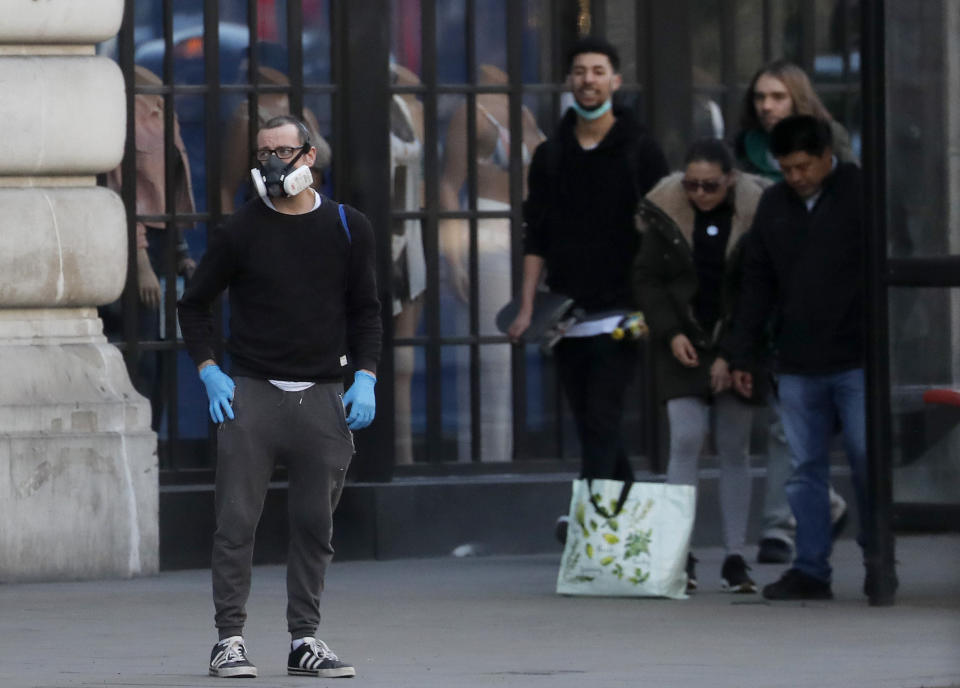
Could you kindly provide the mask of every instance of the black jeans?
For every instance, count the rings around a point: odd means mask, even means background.
[[[625,393],[634,376],[639,354],[636,342],[616,341],[606,334],[589,337],[564,338],[555,347],[559,377],[574,416],[582,453],[581,478],[613,479],[631,482],[634,476],[622,442],[621,429]]]

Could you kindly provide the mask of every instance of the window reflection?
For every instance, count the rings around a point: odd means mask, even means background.
[[[494,316],[512,297],[510,194],[511,185],[510,166],[512,132],[509,127],[509,97],[504,93],[480,93],[475,100],[474,116],[476,160],[468,160],[468,105],[465,101],[454,111],[448,126],[440,186],[440,207],[444,210],[467,209],[470,190],[465,187],[469,166],[476,165],[476,209],[481,212],[502,213],[502,217],[484,217],[476,220],[477,274],[477,318],[479,335],[498,335]],[[509,461],[512,457],[511,353],[507,345],[481,344],[479,352],[481,455],[483,461]],[[467,220],[445,220],[440,227],[440,245],[446,263],[448,279],[447,286],[453,298],[454,317],[458,332],[469,333],[471,329],[470,224]],[[458,364],[459,461],[471,461],[469,385],[465,382],[471,374],[471,359],[465,351]],[[534,150],[544,138],[531,112],[524,106],[522,113],[521,143],[522,185]],[[481,64],[478,69],[478,85],[507,87],[509,78],[503,70],[491,64]]]
[[[960,483],[960,407],[949,404],[952,392],[960,387],[960,289],[933,289],[903,288],[890,290],[891,355],[891,411],[893,416],[894,456],[894,498],[895,502],[926,503],[956,503],[956,485]]]
[[[395,212],[418,212],[423,204],[423,141],[424,129],[422,105],[413,94],[393,94],[390,105],[391,202]],[[400,339],[414,337],[420,323],[426,284],[426,264],[420,218],[394,218],[391,222],[392,291],[393,295],[394,337]],[[397,346],[394,353],[395,417],[395,439],[396,463],[400,465],[413,463],[413,415],[412,382],[416,371],[414,348],[407,346]],[[413,86],[419,84],[417,76],[407,67],[394,63],[391,67],[392,83],[397,86]]]

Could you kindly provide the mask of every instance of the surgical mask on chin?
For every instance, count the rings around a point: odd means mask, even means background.
[[[575,99],[571,106],[580,117],[587,120],[593,120],[600,117],[610,110],[612,106],[612,99],[608,98],[604,103],[590,110],[583,108]]]
[[[251,169],[251,178],[259,196],[265,200],[269,197],[278,198],[295,196],[311,186],[313,177],[309,167],[305,166],[294,168],[293,166],[303,153],[301,152],[288,163],[283,162],[273,155],[258,168]]]

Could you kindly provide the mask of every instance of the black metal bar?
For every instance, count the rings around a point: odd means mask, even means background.
[[[553,80],[561,85],[561,89],[554,93],[552,100],[552,113],[560,113],[561,97],[567,86],[568,70],[565,60],[567,47],[577,36],[577,18],[580,9],[576,0],[567,0],[567,2],[558,2],[550,3],[554,9],[552,27],[554,58],[552,68]],[[555,444],[555,455],[559,458],[564,458],[566,426],[563,420],[564,405],[562,392],[555,394],[552,398],[554,426],[553,436]],[[553,135],[556,135],[556,125],[552,121]],[[553,371],[556,378],[557,365],[552,365]],[[573,14],[568,14],[566,10],[571,10]],[[568,18],[573,20],[568,23]]]
[[[507,69],[510,91],[508,106],[509,129],[511,133],[509,174],[511,268],[512,294],[518,294],[522,283],[523,247],[522,242],[522,212],[524,177],[523,158],[523,72],[523,53],[522,36],[524,19],[523,3],[507,3]],[[513,346],[511,350],[512,428],[514,457],[520,455],[516,448],[521,447],[527,424],[526,391],[526,353],[523,346]]]
[[[442,438],[442,406],[443,402],[441,370],[442,364],[440,313],[438,225],[438,195],[439,172],[437,155],[438,141],[437,61],[436,0],[423,0],[421,7],[421,24],[422,80],[426,90],[423,100],[424,125],[424,200],[426,215],[424,226],[424,239],[427,270],[427,285],[425,309],[425,323],[429,341],[425,347],[426,365],[426,456],[428,461],[439,462],[443,458],[440,451]]]
[[[552,11],[551,32],[551,50],[552,58],[550,66],[550,75],[553,82],[559,85],[559,89],[553,93],[551,101],[551,117],[559,113],[562,95],[566,88],[565,80],[567,75],[564,60],[564,55],[566,48],[565,34],[563,29],[565,16],[564,5],[570,3],[554,2],[548,3]],[[550,126],[554,127],[555,123],[551,121]]]
[[[289,98],[291,113],[299,119],[303,120],[303,84],[304,80],[303,71],[304,62],[303,53],[303,25],[302,0],[287,0],[286,25],[287,37],[289,78],[290,82]]]
[[[126,0],[121,28],[118,37],[118,59],[125,83],[126,123],[126,134],[123,159],[121,165],[121,195],[125,206],[127,225],[127,261],[125,287],[121,299],[121,307],[123,315],[123,324],[124,360],[131,380],[136,380],[136,364],[140,356],[137,328],[139,300],[139,287],[137,274],[136,207],[136,156],[135,133],[134,22],[135,15],[134,0]]]
[[[362,3],[350,2],[345,4],[345,29],[344,57],[349,79],[342,85],[346,127],[340,133],[350,154],[341,166],[345,186],[341,200],[361,210],[371,222],[377,246],[384,249],[377,251],[378,294],[382,305],[381,318],[385,343],[391,343],[393,331],[391,272],[392,268],[390,215],[391,203],[390,166],[390,123],[389,22],[383,20],[390,12],[390,0],[368,0]],[[357,437],[358,458],[351,472],[357,480],[386,482],[392,479],[394,467],[394,362],[391,348],[385,347],[378,368],[377,414],[375,422]]]
[[[220,76],[219,27],[219,0],[205,0],[204,9],[204,65],[206,86],[204,123],[206,154],[206,183],[208,218],[205,226],[207,245],[212,237],[212,229],[220,222],[222,215],[221,195],[220,191],[222,172],[220,105],[221,91]],[[214,306],[214,331],[220,335],[216,338],[217,346],[215,352],[218,361],[222,362],[224,353],[223,336],[223,310],[222,299],[218,298]],[[214,427],[211,423],[208,427],[208,455],[212,467],[215,465],[216,448],[216,435]]]
[[[888,293],[883,278],[887,260],[886,194],[885,45],[884,4],[882,0],[861,4],[862,63],[861,68],[864,108],[863,128],[865,263],[867,355],[866,376],[866,401],[869,521],[870,542],[866,544],[866,565],[877,584],[870,592],[870,605],[887,607],[895,602],[895,551],[892,524],[892,472],[889,355]]]
[[[468,298],[470,342],[469,346],[470,418],[471,441],[470,446],[471,461],[477,462],[481,460],[481,435],[480,348],[475,339],[479,332],[479,258],[477,210],[478,185],[477,154],[477,98],[475,89],[471,89],[466,95],[466,183],[469,215],[467,220],[468,232],[468,261],[469,291]],[[464,34],[467,72],[467,80],[472,87],[477,85],[476,38],[476,0],[465,0],[465,11]]]
[[[344,44],[345,29],[344,8],[346,2],[334,1],[330,7],[331,41],[331,76],[336,90],[331,95],[331,116],[333,132],[338,134],[345,129],[344,103],[343,92],[347,87],[346,73],[343,56],[345,51]],[[330,143],[332,151],[333,189],[335,199],[342,197],[344,190],[343,175],[341,171],[342,163],[347,157],[343,136],[335,135]],[[315,92],[315,88],[311,87],[308,92]]]
[[[839,42],[842,52],[842,82],[846,88],[843,101],[844,105],[842,114],[844,123],[849,127],[854,118],[856,89],[857,83],[851,83],[852,70],[851,65],[851,34],[850,17],[852,0],[840,0],[842,5],[839,27]]]
[[[252,87],[248,94],[248,150],[253,154],[257,147],[256,140],[259,127],[259,112],[258,95],[261,88],[259,76],[259,39],[258,0],[247,0],[247,15],[249,36],[248,53],[248,82]]]
[[[206,84],[204,122],[207,169],[206,176],[207,214],[205,218],[207,222],[216,224],[222,216],[222,210],[220,189],[222,172],[221,167],[221,146],[220,101],[223,90],[220,80],[219,28],[219,0],[204,0],[204,67]],[[198,218],[188,218],[194,221]]]
[[[762,48],[763,62],[766,64],[772,60],[772,6],[773,0],[763,0],[762,11]]]
[[[163,97],[164,190],[164,209],[166,215],[161,266],[165,285],[164,296],[164,310],[156,316],[163,319],[164,329],[163,348],[159,353],[147,355],[157,356],[160,362],[156,374],[164,373],[164,379],[160,381],[163,392],[160,399],[151,399],[152,404],[163,403],[167,406],[167,442],[162,450],[158,445],[158,452],[167,455],[167,464],[175,470],[177,453],[173,451],[178,435],[178,417],[175,404],[177,396],[177,376],[167,373],[174,370],[176,365],[176,322],[177,278],[176,261],[179,225],[176,206],[176,162],[179,158],[179,152],[175,146],[174,133],[177,91],[175,85],[173,44],[173,0],[165,0],[163,7],[164,41],[163,82],[170,87]],[[163,410],[153,409],[154,417]]]
[[[801,28],[800,45],[800,64],[809,75],[815,75],[814,67],[816,47],[816,14],[817,12],[816,3],[812,2],[800,2],[801,10],[801,19],[800,24]]]
[[[960,256],[945,256],[932,258],[888,259],[884,273],[886,286],[931,287],[960,287]],[[866,137],[864,137],[865,160],[866,158]],[[865,92],[864,97],[864,104],[868,103]]]
[[[170,266],[175,260],[175,244],[176,226],[170,218],[174,195],[173,157],[176,153],[173,144],[173,125],[175,114],[175,96],[176,92],[174,66],[173,17],[173,0],[164,0],[161,7],[162,13],[161,19],[164,48],[160,77],[165,88],[162,98],[163,103],[164,189],[164,238],[161,250],[161,277],[165,278],[164,313],[137,313],[137,320],[141,317],[155,317],[163,319],[165,334],[169,333],[171,317],[175,320],[176,280],[170,278]],[[176,453],[172,451],[174,443],[169,440],[165,443],[158,443],[158,462],[160,467],[176,470]],[[167,365],[170,359],[167,351],[167,342],[157,342],[162,350],[146,352],[141,351],[140,355],[155,356]],[[163,391],[161,398],[170,403],[173,384],[168,375],[159,383]],[[152,417],[159,412],[152,408],[154,403],[159,403],[159,399],[151,399]],[[159,365],[154,374],[158,374],[164,367]],[[171,303],[171,287],[175,303]],[[139,308],[144,308],[143,304],[138,304]],[[154,388],[151,380],[149,388]]]
[[[686,148],[686,141],[692,128],[692,66],[690,24],[690,0],[674,0],[668,3],[654,2],[651,6],[649,45],[652,57],[649,87],[652,115],[649,124],[672,166],[679,166]],[[661,28],[668,26],[673,29],[667,32]]]
[[[607,38],[607,8],[605,0],[592,0],[589,4],[590,22],[590,34],[592,35]]]
[[[737,89],[736,60],[736,50],[739,44],[738,37],[738,23],[736,19],[736,0],[721,0],[720,15],[721,62],[722,102],[722,109],[725,127],[724,136],[729,138],[736,133],[731,130],[737,123],[739,115],[739,93]]]
[[[893,505],[893,522],[897,532],[913,531],[925,534],[936,533],[953,533],[960,532],[960,505],[956,504],[920,503],[908,503],[898,502]]]

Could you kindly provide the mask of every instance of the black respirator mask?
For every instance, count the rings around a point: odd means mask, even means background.
[[[305,166],[294,168],[295,163],[311,149],[310,141],[305,141],[298,154],[286,163],[278,158],[275,153],[257,168],[251,169],[251,178],[259,196],[266,201],[268,197],[278,198],[291,197],[302,192],[313,183],[313,177],[309,167]]]

